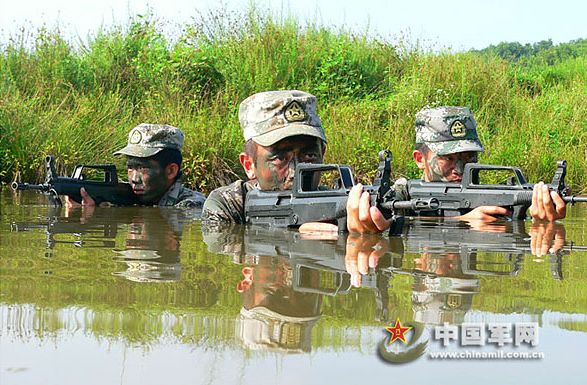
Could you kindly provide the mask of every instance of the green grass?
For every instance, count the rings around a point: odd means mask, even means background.
[[[275,89],[302,89],[315,94],[329,141],[326,161],[350,164],[361,181],[368,182],[375,172],[378,150],[389,147],[394,153],[395,176],[419,177],[412,158],[415,113],[424,106],[465,105],[473,109],[486,150],[481,162],[521,166],[530,181],[551,180],[557,159],[567,159],[569,166],[567,181],[576,193],[587,190],[587,55],[582,54],[534,64],[509,63],[495,55],[479,53],[428,52],[419,48],[313,24],[304,24],[293,18],[278,18],[253,8],[242,14],[219,10],[182,27],[182,35],[171,41],[162,32],[160,22],[152,16],[132,18],[126,25],[100,31],[82,42],[69,42],[59,31],[37,30],[0,42],[0,182],[11,182],[17,175],[23,180],[41,180],[44,174],[43,159],[47,153],[56,156],[62,173],[79,163],[124,163],[110,154],[125,144],[128,131],[141,122],[168,123],[184,129],[186,140],[184,153],[187,185],[207,192],[243,174],[237,158],[243,144],[237,114],[239,102],[252,93]]]

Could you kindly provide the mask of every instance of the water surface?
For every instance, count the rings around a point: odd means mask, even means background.
[[[29,192],[16,195],[4,190],[1,195],[0,250],[0,383],[5,384],[225,384],[230,383],[291,384],[354,383],[382,379],[402,383],[492,384],[497,383],[584,383],[582,348],[587,342],[587,251],[586,208],[570,207],[568,218],[554,226],[533,226],[531,222],[502,222],[490,225],[468,224],[453,221],[409,222],[401,237],[303,236],[294,231],[238,227],[219,229],[202,228],[197,212],[152,208],[112,208],[88,210],[55,210],[45,205],[44,197]],[[435,327],[444,325],[501,324],[514,326],[523,322],[537,324],[538,345],[507,343],[502,347],[486,342],[484,346],[466,347],[453,342],[444,348],[434,336]],[[545,358],[522,360],[431,360],[430,352],[485,352],[541,353]],[[408,346],[399,341],[389,344],[387,329],[399,321],[414,328],[407,333]],[[389,359],[408,362],[393,365],[376,353],[382,344]]]

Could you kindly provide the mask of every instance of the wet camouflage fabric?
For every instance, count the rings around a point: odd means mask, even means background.
[[[258,188],[256,181],[247,181],[239,180],[229,185],[218,188],[211,192],[206,201],[203,208],[202,217],[203,221],[208,224],[231,223],[242,224],[246,223],[246,219],[244,209],[244,205],[246,194],[254,188]]]
[[[158,207],[168,207],[191,208],[202,208],[206,199],[205,195],[199,192],[186,188],[180,180],[177,180],[166,192],[158,202]]]
[[[124,154],[130,156],[143,158],[152,156],[164,149],[174,149],[181,151],[184,140],[184,136],[180,129],[167,125],[141,123],[130,131],[128,137],[128,142],[127,146],[120,150],[115,152],[114,155]]]
[[[461,152],[466,152],[470,151],[479,152],[485,151],[479,140],[476,129],[477,125],[474,117],[469,108],[463,107],[458,107],[446,106],[430,109],[424,108],[416,114],[416,144],[425,144],[434,152],[439,155],[446,155]]]
[[[252,140],[263,146],[270,146],[287,137],[299,135],[307,135],[317,137],[326,142],[326,137],[316,110],[316,97],[306,92],[294,90],[286,91],[271,91],[254,94],[243,101],[239,109],[239,120],[242,128],[245,141]]]

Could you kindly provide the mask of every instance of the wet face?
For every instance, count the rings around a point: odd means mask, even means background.
[[[477,162],[477,152],[463,152],[445,155],[438,155],[431,151],[425,151],[422,155],[421,163],[416,160],[419,166],[424,172],[424,180],[428,182],[461,182],[465,164]]]
[[[249,169],[247,169],[247,165],[243,164],[250,179],[256,179],[259,185],[262,190],[287,190],[292,188],[295,168],[298,163],[322,163],[324,149],[322,141],[318,138],[310,136],[293,136],[295,137],[286,138],[271,146],[265,147],[257,145],[256,157],[251,162]]]
[[[161,167],[159,163],[153,159],[147,158],[143,158],[127,157],[127,169],[128,179],[134,192],[142,203],[147,204],[156,204],[167,190],[173,181],[173,177],[170,181],[168,171]]]

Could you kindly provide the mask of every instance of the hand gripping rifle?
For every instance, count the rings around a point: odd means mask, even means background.
[[[513,211],[512,219],[525,219],[527,209],[532,205],[533,184],[527,182],[519,167],[501,166],[470,163],[465,165],[461,183],[427,182],[420,180],[408,180],[408,191],[411,199],[424,199],[437,198],[442,216],[456,216],[464,214],[472,209],[482,206],[498,206],[505,207]],[[565,184],[567,162],[563,160],[557,162],[557,168],[552,181],[548,186],[550,190],[558,193],[565,202],[573,204],[579,202],[587,203],[587,196],[569,196],[570,190]],[[507,184],[484,184],[480,182],[480,174],[487,171],[508,172],[513,173],[508,179]]]
[[[336,222],[340,231],[346,231],[346,206],[349,192],[354,184],[353,176],[349,166],[334,164],[323,164],[301,163],[296,166],[292,189],[281,191],[263,191],[255,188],[246,194],[245,209],[247,223],[275,227],[283,227],[296,226],[309,222]],[[371,204],[379,208],[385,217],[389,219],[395,215],[396,210],[403,209],[408,209],[416,211],[425,210],[436,210],[439,206],[435,197],[418,198],[406,201],[395,199],[395,193],[391,187],[391,152],[383,149],[379,154],[379,166],[373,185],[364,187],[371,195]],[[325,172],[333,172],[335,179],[334,187],[326,189],[314,187],[318,175]]]
[[[51,205],[56,206],[63,205],[58,195],[66,195],[78,202],[82,201],[79,189],[83,187],[98,205],[103,202],[108,202],[118,205],[126,206],[137,204],[138,200],[129,183],[122,183],[118,182],[116,167],[112,164],[98,165],[77,165],[74,170],[72,177],[66,177],[58,176],[56,172],[53,156],[49,155],[45,158],[47,175],[43,184],[34,184],[13,182],[11,186],[13,190],[36,190],[48,194]],[[103,180],[88,180],[84,172],[90,169],[97,173],[103,173]]]

